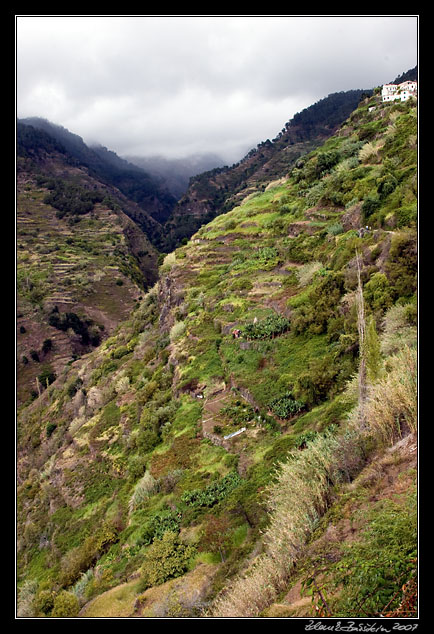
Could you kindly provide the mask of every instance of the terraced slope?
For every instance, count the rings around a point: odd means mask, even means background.
[[[61,154],[49,154],[36,164],[24,158],[19,163],[17,201],[17,352],[19,383],[18,400],[22,402],[46,387],[42,379],[42,387],[38,385],[37,377],[47,372],[57,374],[72,359],[88,351],[113,331],[115,327],[129,315],[137,300],[156,279],[156,252],[139,228],[123,212],[113,193],[88,176],[85,170],[68,165]],[[57,208],[47,202],[50,181],[44,175],[63,183],[73,183],[81,188],[77,192],[100,191],[98,200],[87,213],[62,215]],[[61,328],[53,326],[53,310],[59,315],[76,314],[75,322]]]
[[[188,243],[166,257],[159,270],[159,280],[121,326],[95,350],[73,362],[32,404],[21,411],[18,423],[18,571],[20,615],[59,616],[196,616],[208,618],[315,615],[378,616],[383,612],[415,616],[414,585],[417,560],[413,452],[416,430],[417,201],[416,104],[381,105],[374,98],[363,103],[327,143],[305,157],[291,172],[200,229]],[[367,403],[359,399],[358,383],[361,354],[366,363]],[[360,286],[366,315],[365,344],[360,350],[359,329]],[[309,604],[299,592],[315,583],[326,590],[326,607],[315,587]],[[336,543],[336,534],[348,538],[353,519],[355,550]],[[382,507],[377,485],[391,484]],[[364,575],[347,575],[357,568]]]

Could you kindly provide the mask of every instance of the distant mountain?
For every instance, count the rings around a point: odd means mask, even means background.
[[[231,209],[238,201],[249,193],[262,190],[265,185],[275,178],[279,178],[292,167],[298,158],[316,148],[335,132],[338,128],[355,109],[363,97],[372,94],[372,90],[359,89],[331,94],[294,116],[271,142],[269,138],[255,147],[239,162],[231,166],[219,167],[193,177],[187,191],[174,208],[171,216],[166,225],[164,250],[169,251],[183,240],[193,234],[202,224]]]
[[[63,127],[52,123],[43,118],[34,117],[19,120],[20,122],[44,131],[64,146],[70,157],[75,159],[81,165],[86,166],[91,174],[106,184],[112,185],[119,189],[123,194],[136,203],[143,211],[142,217],[136,217],[135,219],[154,242],[158,242],[158,227],[150,218],[160,225],[166,221],[176,203],[176,198],[157,180],[141,168],[128,162],[103,146],[89,147],[85,144],[82,138]]]
[[[189,185],[190,178],[199,174],[225,165],[224,160],[216,154],[208,153],[194,155],[183,158],[171,159],[160,156],[145,157],[133,156],[127,156],[126,159],[132,163],[142,168],[155,178],[159,178],[171,193],[178,199],[185,193]]]
[[[396,84],[399,84],[405,81],[417,81],[418,79],[418,68],[416,65],[414,68],[407,71],[399,76],[394,80],[390,83]]]

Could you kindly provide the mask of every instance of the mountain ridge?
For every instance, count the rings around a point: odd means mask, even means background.
[[[18,426],[18,553],[19,615],[23,617],[95,617],[206,618],[287,617],[414,618],[417,613],[417,523],[415,519],[417,256],[417,103],[382,104],[378,91],[362,101],[332,136],[282,173],[211,220],[161,261],[158,279],[126,321],[96,349],[73,362],[29,406],[20,408]],[[360,342],[361,305],[366,319],[364,345]],[[361,400],[358,385],[368,389],[369,400]],[[307,601],[302,589],[312,590]]]

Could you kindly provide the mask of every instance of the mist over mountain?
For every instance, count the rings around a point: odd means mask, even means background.
[[[190,182],[190,178],[199,174],[225,165],[225,161],[219,156],[213,153],[207,153],[205,154],[197,154],[180,158],[173,159],[162,156],[141,157],[139,156],[127,156],[126,159],[135,165],[139,166],[154,177],[163,179],[161,181],[178,200],[186,191]]]
[[[142,208],[146,215],[150,216],[159,223],[166,222],[177,199],[164,187],[162,182],[155,179],[141,168],[128,162],[103,146],[88,147],[81,137],[60,126],[38,116],[19,120],[20,122],[45,131],[62,144],[68,152],[78,163],[87,167],[92,175],[105,182],[113,185]],[[149,230],[148,224],[143,218],[143,228],[145,232]]]

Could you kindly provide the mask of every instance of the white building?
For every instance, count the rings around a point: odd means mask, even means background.
[[[382,92],[382,102],[388,102],[396,100],[406,101],[411,97],[417,98],[417,82],[413,81],[406,81],[398,85],[396,84],[387,84],[383,85]]]

